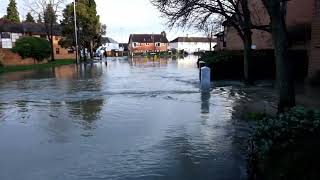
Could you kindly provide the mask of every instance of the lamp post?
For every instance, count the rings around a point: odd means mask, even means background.
[[[76,0],[74,0],[74,4],[73,2],[74,8],[74,28],[75,38],[76,48],[75,46],[76,50],[76,60],[77,64],[79,64],[78,49],[79,49],[78,46],[78,41],[77,26],[77,22],[76,7]]]

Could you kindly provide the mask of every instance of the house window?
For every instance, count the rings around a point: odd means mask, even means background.
[[[149,46],[149,43],[147,43],[144,45]]]
[[[225,42],[223,42],[223,47],[227,47],[227,43]]]
[[[10,39],[11,37],[10,33],[4,32],[1,33],[1,38],[4,39]]]
[[[136,47],[138,46],[138,43],[133,43],[133,46]]]
[[[60,54],[60,49],[58,48],[56,48],[56,54]]]
[[[156,46],[159,47],[160,47],[160,44],[162,43],[156,43]]]

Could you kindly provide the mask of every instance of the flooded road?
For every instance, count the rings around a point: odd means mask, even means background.
[[[232,115],[236,102],[240,97],[235,93],[231,98],[228,92],[231,87],[226,87],[222,90],[218,88],[209,93],[200,93],[198,86],[198,70],[196,66],[196,57],[190,56],[183,59],[163,59],[154,61],[141,58],[130,60],[124,58],[108,59],[108,66],[103,63],[88,64],[80,66],[70,65],[47,70],[11,73],[0,75],[0,180],[93,180],[100,179],[123,180],[208,180],[230,180],[245,179],[246,170],[245,160],[239,149],[239,133]]]

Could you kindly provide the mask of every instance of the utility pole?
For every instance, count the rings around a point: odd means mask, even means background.
[[[75,38],[76,48],[75,46],[76,50],[76,60],[77,64],[81,63],[79,62],[78,51],[79,51],[78,44],[78,37],[77,26],[77,22],[76,7],[76,0],[74,0],[74,4],[73,2],[74,8],[74,28]]]

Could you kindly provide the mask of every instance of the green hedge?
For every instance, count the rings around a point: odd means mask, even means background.
[[[46,39],[35,37],[29,36],[31,37],[25,37],[18,39],[16,43],[14,48],[11,50],[15,53],[17,53],[23,58],[32,58],[38,61],[41,61],[50,57],[51,55],[51,49],[49,41],[46,40]]]
[[[244,75],[244,70],[243,72],[244,64],[244,58],[243,51],[220,51],[216,52],[207,52],[203,54],[199,60],[206,62],[207,66],[211,68],[212,75],[212,79],[243,79]],[[253,50],[252,57],[252,63],[253,67],[252,72],[254,79],[275,79],[275,74],[276,70],[274,52],[273,50]],[[307,51],[303,50],[290,50],[289,53],[294,73],[296,79],[302,79],[307,76],[308,62],[308,58]]]
[[[308,110],[300,107],[296,107],[289,111],[274,118],[266,118],[259,122],[253,134],[250,142],[248,159],[249,161],[249,172],[251,179],[268,180],[281,180],[285,179],[291,180],[320,179],[319,163],[320,161],[320,111]]]

